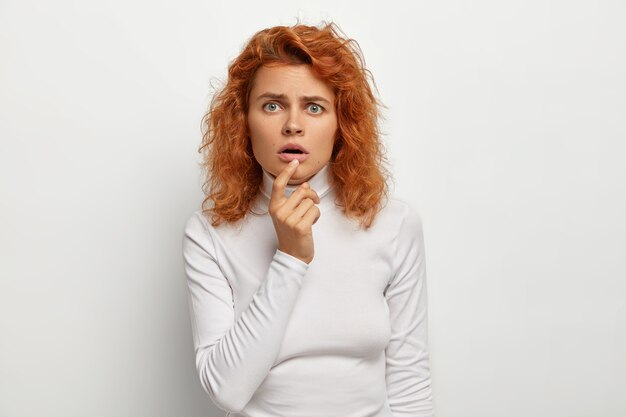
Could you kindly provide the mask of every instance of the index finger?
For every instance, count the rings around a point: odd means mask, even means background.
[[[285,189],[288,182],[291,177],[296,170],[297,166],[299,165],[299,161],[296,159],[294,159],[284,168],[274,181],[272,188],[272,192],[271,199],[278,201],[280,198],[285,196]]]

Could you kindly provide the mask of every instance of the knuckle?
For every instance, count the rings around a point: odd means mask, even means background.
[[[273,194],[278,194],[281,189],[280,181],[275,180],[273,183],[272,188]]]
[[[295,225],[295,230],[302,235],[304,235],[308,233],[309,229],[308,225],[304,222],[301,222]]]
[[[283,209],[281,208],[279,208],[275,210],[274,217],[278,220],[282,222],[285,222],[287,216]]]

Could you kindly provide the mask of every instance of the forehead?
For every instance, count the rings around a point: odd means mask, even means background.
[[[331,99],[335,97],[331,86],[322,79],[316,76],[309,65],[305,64],[300,65],[264,66],[259,68],[255,74],[252,85],[251,96],[262,94],[268,92],[279,94],[314,95],[322,95]]]

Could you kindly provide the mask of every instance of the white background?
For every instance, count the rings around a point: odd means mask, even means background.
[[[437,417],[616,417],[626,415],[626,144],[626,4],[621,0],[389,2],[289,1],[258,2],[158,1],[58,1],[0,0],[0,417],[190,417],[223,416],[201,389],[194,366],[181,253],[182,225],[202,200],[199,165],[200,120],[209,102],[211,79],[225,79],[227,65],[254,32],[272,25],[333,21],[359,42],[385,105],[384,138],[395,176],[395,192],[420,211],[424,224],[429,292],[431,363]]]

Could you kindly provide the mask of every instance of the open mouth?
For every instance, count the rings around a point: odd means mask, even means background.
[[[278,156],[281,160],[286,162],[290,162],[294,159],[298,159],[301,163],[305,161],[308,157],[308,153],[302,146],[298,144],[291,143],[282,147],[278,152]]]
[[[301,145],[299,143],[291,142],[292,143],[287,143],[280,148],[278,152],[280,154],[306,154],[308,153],[306,149]]]

